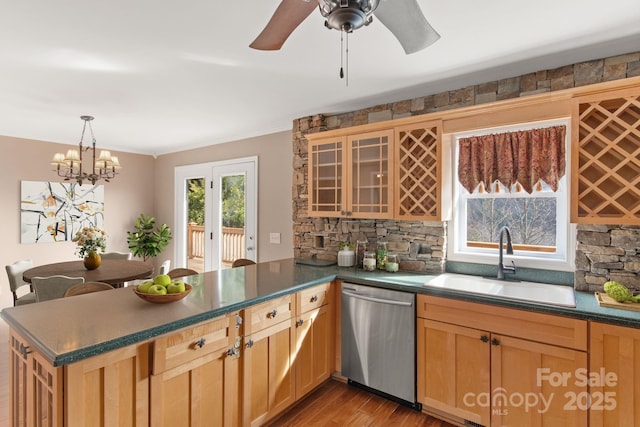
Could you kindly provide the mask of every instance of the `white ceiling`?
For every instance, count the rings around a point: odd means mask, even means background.
[[[70,144],[78,143],[82,126],[81,115],[94,115],[93,128],[99,147],[148,154],[162,154],[290,129],[293,119],[313,114],[350,111],[387,102],[407,99],[558,66],[640,50],[640,2],[636,0],[546,0],[529,1],[495,0],[463,0],[449,1],[417,0],[429,21],[442,38],[428,49],[406,56],[395,37],[378,21],[353,33],[349,39],[349,85],[338,77],[340,62],[340,32],[325,29],[319,11],[314,11],[295,31],[280,51],[262,52],[247,47],[266,24],[281,0],[187,1],[147,0],[112,0],[92,3],[85,0],[3,0],[0,22],[0,134]]]

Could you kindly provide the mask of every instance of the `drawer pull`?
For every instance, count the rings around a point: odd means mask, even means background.
[[[313,303],[317,302],[318,301],[318,297],[315,295],[311,297],[310,302]]]
[[[267,314],[267,318],[273,319],[274,318],[277,316],[277,311],[275,308],[274,310],[268,313]]]
[[[252,347],[254,343],[254,341],[250,339],[246,344],[247,349],[248,348],[252,348]]]
[[[239,329],[240,327],[243,323],[243,319],[240,315],[236,315],[236,329]]]
[[[296,326],[299,327],[303,325],[304,323],[305,322],[301,319],[300,319],[296,322]]]
[[[195,350],[201,349],[206,343],[206,339],[205,338],[201,338],[195,342],[192,347]]]

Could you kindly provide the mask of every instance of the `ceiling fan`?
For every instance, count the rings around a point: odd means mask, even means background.
[[[290,35],[311,13],[317,5],[325,20],[325,27],[338,30],[348,34],[359,28],[371,24],[373,14],[391,31],[398,40],[407,54],[413,53],[424,49],[438,40],[440,36],[426,20],[416,0],[282,0],[267,25],[249,47],[260,50],[279,50]]]

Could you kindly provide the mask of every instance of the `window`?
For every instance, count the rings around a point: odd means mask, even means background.
[[[449,228],[448,260],[490,264],[497,264],[499,232],[505,225],[511,231],[514,255],[509,256],[509,260],[514,260],[518,266],[551,270],[573,271],[573,259],[571,255],[574,245],[574,234],[569,222],[568,202],[569,198],[568,183],[569,150],[565,148],[565,173],[558,179],[556,192],[548,183],[540,181],[533,185],[531,193],[524,191],[523,186],[516,182],[507,187],[500,180],[487,184],[487,189],[481,182],[471,193],[463,186],[458,178],[458,170],[460,159],[460,140],[468,137],[565,125],[566,133],[563,143],[568,148],[570,126],[568,120],[556,120],[525,125],[490,129],[455,135],[455,162],[453,170],[454,194],[454,216]]]

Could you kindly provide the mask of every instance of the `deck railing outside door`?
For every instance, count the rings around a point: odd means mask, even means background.
[[[245,249],[244,228],[238,228],[222,227],[222,234],[223,243],[222,260],[223,263],[231,263],[236,259],[244,257]],[[204,226],[193,223],[188,223],[188,259],[199,258],[204,258],[204,253],[205,241]]]

